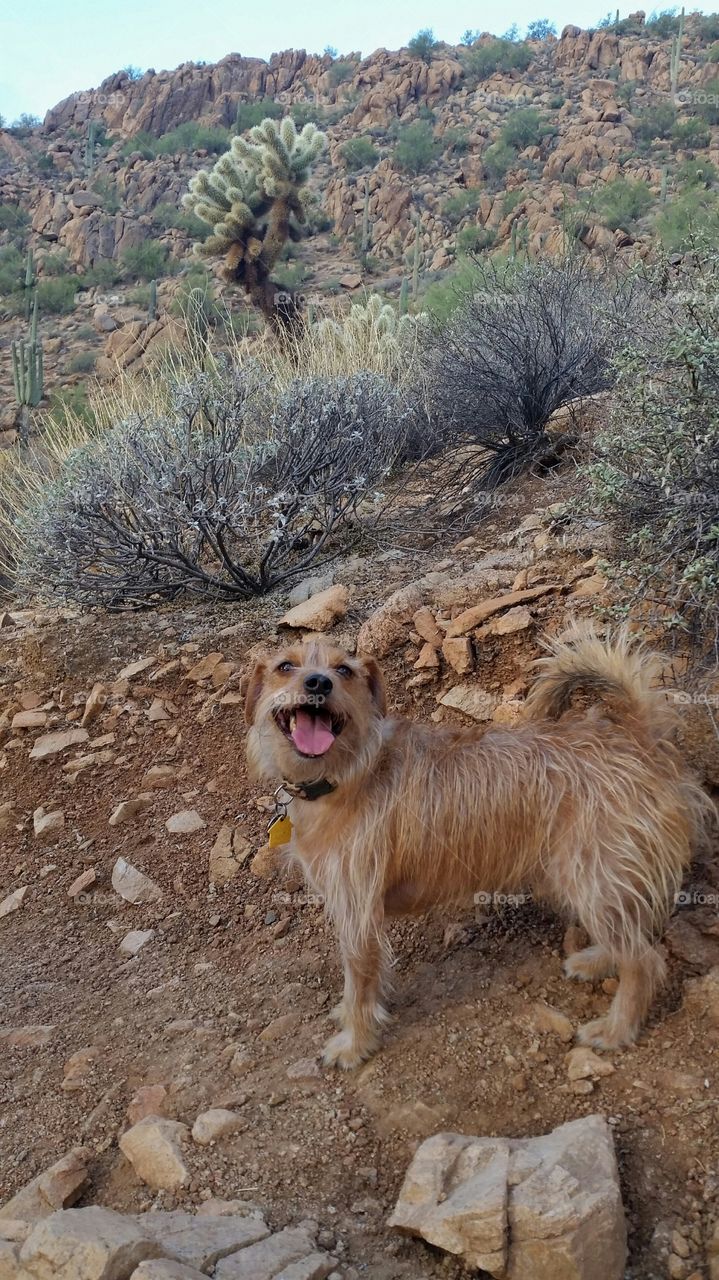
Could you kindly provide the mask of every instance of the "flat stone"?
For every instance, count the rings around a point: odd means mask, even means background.
[[[430,670],[439,668],[440,662],[438,650],[426,641],[422,647],[418,657],[414,664],[414,668],[418,670]]]
[[[136,905],[154,903],[162,897],[162,892],[158,885],[142,872],[130,864],[124,858],[118,857],[112,872],[112,887],[123,899]]]
[[[108,699],[105,685],[101,683],[96,683],[93,687],[86,701],[81,722],[82,727],[92,724],[98,717],[107,704]]]
[[[130,680],[148,669],[157,661],[157,657],[148,657],[148,658],[137,660],[122,669],[116,678],[118,681],[123,680]]]
[[[613,1074],[615,1069],[612,1063],[596,1054],[592,1049],[587,1046],[578,1045],[566,1055],[567,1074],[571,1081],[600,1078]]]
[[[88,1162],[92,1154],[86,1147],[78,1147],[73,1149],[31,1180],[0,1208],[0,1220],[18,1219],[33,1223],[58,1211],[68,1209],[81,1195],[88,1177]]]
[[[218,664],[223,661],[224,655],[220,652],[214,652],[207,655],[197,663],[185,674],[184,680],[198,683],[210,678]]]
[[[424,606],[413,614],[412,622],[414,629],[424,641],[436,649],[442,648],[443,636],[438,627],[432,610],[428,606]]]
[[[133,930],[129,932],[124,936],[119,945],[119,949],[122,954],[132,957],[138,954],[142,948],[150,942],[155,936],[155,932],[152,928],[148,930]]]
[[[337,584],[317,593],[305,601],[296,605],[285,613],[279,622],[280,626],[319,632],[327,631],[340,619],[344,617],[347,611],[349,595],[347,587],[341,584]]]
[[[72,746],[89,741],[89,732],[81,727],[62,731],[51,732],[38,737],[30,753],[30,759],[42,759],[61,752]]]
[[[11,727],[13,731],[21,729],[31,729],[43,727],[47,722],[48,717],[46,712],[39,710],[25,710],[15,714],[11,723]]]
[[[178,771],[176,767],[172,765],[156,765],[150,767],[143,776],[142,781],[143,788],[148,788],[154,790],[163,790],[171,788],[176,785],[178,776]]]
[[[497,613],[516,605],[535,600],[559,588],[558,584],[544,584],[539,586],[511,592],[503,596],[487,600],[463,612],[450,622],[445,637],[451,638],[465,634],[484,623],[487,619]]]
[[[189,1136],[189,1130],[186,1125],[162,1117],[148,1116],[121,1135],[119,1139],[119,1146],[141,1180],[155,1189],[172,1189],[187,1185],[191,1176],[183,1158],[180,1143]]]
[[[194,1268],[170,1259],[153,1259],[144,1261],[133,1272],[129,1280],[206,1280],[206,1274]]]
[[[499,700],[496,696],[484,690],[477,686],[465,684],[454,686],[438,699],[441,704],[454,710],[460,711],[474,720],[479,722],[491,720],[494,711],[498,704]]]
[[[41,807],[34,811],[33,818],[33,828],[35,837],[40,838],[63,829],[65,824],[65,817],[62,810],[56,810],[48,813]]]
[[[207,824],[198,812],[194,809],[181,811],[174,814],[165,822],[165,826],[168,831],[173,834],[191,834],[204,829]]]
[[[40,1048],[45,1046],[50,1042],[55,1028],[54,1024],[35,1024],[13,1027],[0,1027],[0,1048]]]
[[[8,830],[19,822],[19,816],[16,811],[13,802],[8,801],[0,804],[0,833]]]
[[[209,855],[209,880],[215,884],[224,884],[233,880],[252,852],[253,845],[242,835],[241,831],[226,824],[221,827]]]
[[[224,1136],[234,1133],[245,1126],[245,1122],[240,1114],[224,1108],[212,1108],[197,1117],[192,1129],[192,1138],[199,1145],[205,1146]]]
[[[141,1261],[161,1255],[161,1247],[130,1218],[105,1208],[92,1206],[58,1212],[38,1223],[21,1248],[20,1261],[25,1270],[21,1273],[24,1280],[119,1280],[130,1275]]]
[[[197,1269],[206,1275],[223,1259],[267,1239],[270,1230],[259,1212],[232,1216],[200,1217],[184,1211],[173,1211],[139,1215],[134,1216],[134,1222],[159,1245],[162,1253],[186,1265]]]
[[[142,794],[132,799],[120,802],[113,811],[108,821],[110,827],[116,827],[132,820],[152,807],[153,797]]]
[[[0,919],[19,909],[23,903],[28,890],[28,886],[21,886],[13,891],[0,902]]]
[[[148,1116],[161,1116],[165,1100],[167,1096],[167,1090],[164,1085],[159,1084],[141,1086],[136,1092],[128,1105],[126,1115],[132,1126]]]
[[[67,896],[74,899],[78,897],[94,886],[97,881],[97,873],[94,867],[90,867],[76,878],[69,887],[67,891]]]
[[[442,644],[442,653],[447,663],[460,675],[468,674],[473,669],[474,661],[471,640],[466,636],[445,639]]]
[[[315,1252],[314,1238],[305,1228],[288,1228],[220,1261],[217,1266],[215,1274],[216,1280],[277,1280],[285,1268],[306,1258]]]

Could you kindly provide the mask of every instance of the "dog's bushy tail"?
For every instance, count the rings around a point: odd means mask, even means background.
[[[546,642],[549,654],[535,664],[539,673],[526,701],[526,716],[531,719],[557,719],[572,707],[574,696],[580,693],[600,702],[607,717],[620,723],[627,732],[649,745],[668,738],[676,721],[676,715],[662,690],[652,687],[660,668],[660,658],[623,627],[606,641],[599,637],[591,623],[577,624],[557,638]]]

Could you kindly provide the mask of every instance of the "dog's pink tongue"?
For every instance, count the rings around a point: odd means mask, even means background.
[[[331,721],[329,716],[325,714],[314,715],[303,709],[299,709],[296,714],[296,724],[291,736],[296,747],[303,755],[319,756],[325,754],[333,744],[335,737],[331,729]]]

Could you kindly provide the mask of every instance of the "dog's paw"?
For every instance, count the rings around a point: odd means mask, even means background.
[[[589,947],[569,955],[564,961],[563,970],[565,977],[571,980],[588,982],[599,981],[611,975],[617,970],[608,954],[597,947]]]
[[[330,1010],[328,1016],[336,1023],[340,1026],[343,1026],[345,1021],[345,1005],[344,1000],[342,1000]]]
[[[344,1030],[334,1036],[326,1043],[323,1054],[323,1061],[325,1066],[334,1066],[344,1070],[351,1070],[359,1066],[373,1052],[373,1048],[367,1048],[363,1052],[349,1031]]]
[[[577,1037],[578,1043],[601,1049],[608,1050],[615,1050],[633,1044],[636,1039],[636,1031],[632,1028],[621,1029],[616,1027],[608,1015],[593,1020],[578,1028]]]

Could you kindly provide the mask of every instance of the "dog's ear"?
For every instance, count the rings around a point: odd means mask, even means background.
[[[366,678],[372,698],[379,711],[380,715],[385,716],[387,711],[387,703],[385,683],[380,667],[374,658],[362,656],[360,660],[363,666]]]
[[[257,703],[261,695],[266,671],[266,662],[259,659],[249,677],[244,677],[241,683],[245,696],[245,720],[248,727],[252,726]]]

